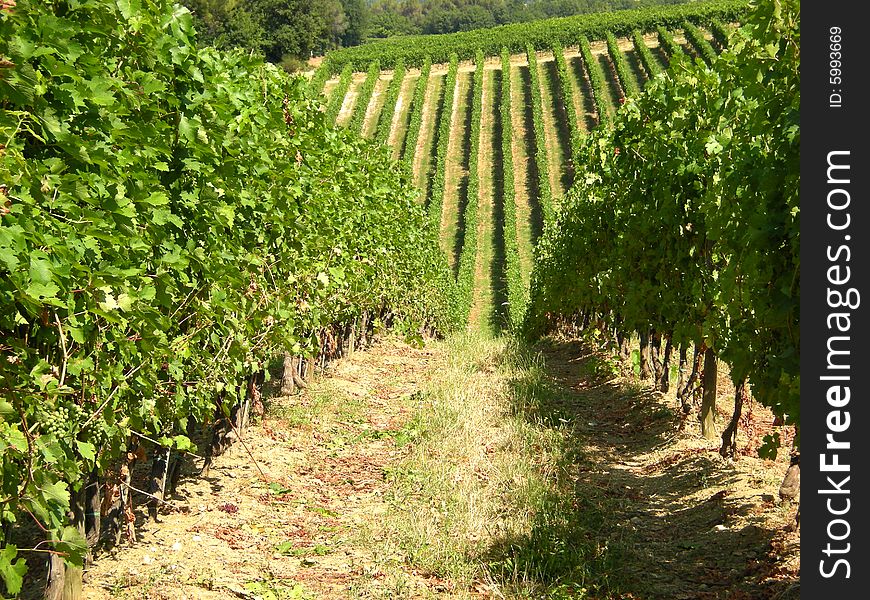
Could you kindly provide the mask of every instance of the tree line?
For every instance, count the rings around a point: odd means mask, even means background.
[[[595,12],[604,12],[653,5],[682,3],[687,0],[372,0],[366,30],[367,37],[380,38],[403,35],[452,33],[496,26],[506,24]]]
[[[404,35],[452,33],[548,18],[666,4],[680,4],[686,0],[320,0],[313,2],[306,0],[180,0],[193,13],[200,42],[220,48],[242,48],[251,50],[273,63],[279,63],[289,70],[300,69],[308,58],[339,48],[359,45],[368,40]]]

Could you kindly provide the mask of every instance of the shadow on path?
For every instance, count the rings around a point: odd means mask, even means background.
[[[514,412],[535,426],[548,429],[560,442],[558,465],[552,471],[553,484],[546,498],[538,499],[533,528],[527,534],[493,543],[487,559],[496,580],[509,587],[519,576],[538,585],[552,598],[574,597],[583,587],[587,590],[578,597],[686,600],[694,598],[748,600],[798,597],[799,583],[796,573],[778,573],[778,557],[784,546],[799,544],[799,534],[785,534],[779,524],[786,521],[757,479],[762,460],[746,456],[733,466],[726,465],[715,450],[704,447],[694,438],[676,438],[677,414],[668,406],[674,404],[648,388],[618,379],[602,380],[595,375],[600,359],[578,342],[558,342],[547,339],[531,351],[515,346],[504,359],[524,366],[510,383]]]

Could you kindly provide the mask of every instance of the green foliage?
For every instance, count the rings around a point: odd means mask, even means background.
[[[445,166],[454,104],[457,100],[456,95],[456,89],[458,66],[458,57],[454,54],[450,60],[442,97],[442,108],[438,125],[436,143],[436,154],[433,167],[433,182],[429,194],[428,214],[431,228],[437,232],[440,227],[444,200],[446,171]]]
[[[667,4],[679,4],[690,0],[371,0],[369,36],[375,38],[421,33],[444,34],[484,27],[514,23],[523,23],[556,17],[568,17],[581,14],[621,10]]]
[[[469,169],[466,206],[464,213],[464,233],[463,244],[459,259],[459,267],[457,273],[457,280],[461,305],[462,320],[466,323],[472,305],[474,289],[474,281],[478,242],[477,237],[480,183],[479,176],[479,159],[481,128],[484,63],[485,59],[482,52],[478,52],[475,61],[475,68],[473,80],[471,115]]]
[[[416,83],[413,96],[409,110],[411,115],[403,147],[402,159],[404,163],[404,170],[410,178],[413,173],[413,165],[422,124],[422,118],[426,95],[429,84],[429,76],[432,64],[430,59],[426,58],[422,66],[420,76]]]
[[[362,313],[444,330],[452,326],[452,277],[414,192],[388,160],[387,150],[329,126],[303,80],[243,54],[196,48],[190,14],[165,0],[142,0],[132,3],[97,0],[75,6],[43,0],[22,0],[13,14],[0,12],[0,54],[7,63],[0,78],[0,184],[0,381],[4,402],[0,407],[0,513],[5,524],[19,517],[39,521],[53,547],[72,564],[81,564],[84,542],[68,521],[71,494],[94,468],[103,476],[124,455],[133,432],[184,446],[187,421],[210,422],[218,395],[231,404],[246,395],[245,379],[285,352],[314,356],[328,330],[356,320]],[[22,568],[16,549],[1,538],[0,573],[10,594],[19,585]]]
[[[552,218],[553,210],[553,201],[549,173],[549,163],[547,155],[545,132],[543,116],[543,105],[540,76],[540,72],[537,61],[537,57],[533,46],[530,44],[525,48],[529,67],[532,105],[533,126],[535,137],[535,162],[538,178],[539,201],[543,217],[545,223]]]
[[[330,75],[330,68],[325,59],[315,71],[309,81],[308,87],[312,94],[319,95],[323,92],[324,86]]]
[[[436,9],[427,14],[422,24],[422,33],[433,34],[452,33],[494,27],[497,23],[492,13],[484,7],[476,4],[464,4],[466,5],[445,9]]]
[[[376,85],[380,77],[380,62],[374,61],[369,66],[366,78],[358,93],[352,116],[348,124],[348,128],[357,134],[361,134],[369,104]]]
[[[481,29],[450,34],[422,36],[402,36],[371,42],[360,46],[333,51],[329,55],[332,73],[338,73],[349,62],[365,65],[376,59],[383,64],[392,64],[400,57],[404,58],[407,66],[420,66],[428,56],[436,63],[445,63],[454,52],[462,60],[471,60],[479,48],[487,56],[496,56],[504,45],[513,53],[524,52],[528,43],[536,50],[547,50],[556,41],[563,45],[572,45],[582,36],[603,40],[608,30],[619,36],[629,35],[635,28],[650,32],[658,26],[679,27],[687,17],[700,22],[718,19],[731,22],[741,20],[746,13],[748,0],[707,0],[677,5],[657,6],[614,12],[606,12],[504,25],[488,29]]]
[[[393,72],[393,77],[387,90],[384,105],[379,116],[378,126],[375,134],[375,138],[379,143],[386,144],[388,140],[393,120],[396,105],[402,86],[405,74],[404,60],[400,58],[396,62]]]
[[[583,35],[579,40],[579,48],[590,84],[592,92],[592,99],[595,105],[598,119],[598,125],[608,126],[611,122],[611,108],[610,103],[606,100],[607,96],[605,90],[605,77],[599,62],[592,53],[588,39]]]
[[[632,33],[633,43],[641,64],[646,72],[648,79],[655,79],[659,74],[663,72],[660,64],[654,56],[645,42],[641,31],[637,29]]]
[[[716,51],[700,30],[693,24],[686,20],[683,24],[684,32],[687,39],[693,46],[701,57],[708,65],[712,65],[716,59],[717,55]]]
[[[658,34],[659,40],[661,46],[669,56],[670,61],[674,61],[677,57],[681,57],[685,55],[685,52],[681,45],[676,42],[671,33],[665,26],[658,26],[656,30]]]
[[[340,0],[346,19],[346,27],[341,37],[341,44],[346,47],[358,45],[363,42],[368,25],[369,17],[369,12],[366,0]]]
[[[552,49],[555,59],[562,104],[563,104],[567,118],[571,149],[571,160],[573,161],[576,156],[583,139],[584,133],[580,127],[574,103],[573,90],[567,63],[564,54],[564,50],[560,43],[557,41],[553,44]]]
[[[637,83],[629,67],[625,56],[619,47],[616,37],[610,32],[608,32],[606,38],[609,55],[615,68],[624,97],[628,97],[636,95],[639,91]]]
[[[651,81],[643,93],[625,103],[612,128],[600,128],[588,137],[582,151],[585,166],[553,223],[547,226],[539,244],[532,284],[532,302],[525,325],[527,334],[541,333],[555,321],[590,313],[625,333],[654,330],[669,333],[675,345],[688,342],[710,346],[728,365],[734,382],[749,380],[755,397],[792,423],[799,423],[799,157],[800,57],[798,0],[759,3],[746,25],[737,31],[712,68],[701,61],[675,60],[669,76]]]
[[[350,19],[343,4],[361,0],[320,0],[316,3],[305,0],[246,0],[242,2],[223,2],[219,0],[181,0],[193,12],[200,42],[223,49],[238,48],[246,52],[254,52],[277,64],[287,59],[306,60],[314,53],[321,54],[336,47],[348,36],[354,36],[356,22]]]
[[[340,112],[346,96],[351,84],[353,73],[353,64],[347,64],[342,71],[339,80],[337,84],[331,93],[329,102],[325,111],[327,123],[334,124]]]
[[[723,49],[729,47],[729,38],[731,34],[731,29],[726,25],[717,19],[713,19],[709,22],[710,30],[719,47]]]
[[[514,165],[512,148],[513,130],[511,112],[511,76],[510,53],[507,48],[503,48],[501,54],[502,71],[501,94],[502,153],[503,175],[503,197],[505,264],[505,270],[507,293],[507,321],[511,329],[516,329],[522,322],[528,300],[528,292],[523,282],[519,262],[519,254],[517,234]]]

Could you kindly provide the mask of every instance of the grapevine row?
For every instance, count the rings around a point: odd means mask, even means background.
[[[602,69],[592,52],[588,39],[584,36],[579,39],[579,48],[589,79],[592,92],[592,98],[596,108],[599,126],[608,126],[610,123],[610,109],[609,102],[606,101],[605,86],[605,77]]]
[[[648,79],[655,79],[662,71],[661,65],[653,55],[646,43],[640,30],[635,30],[632,34],[634,47],[641,63],[647,75]]]
[[[326,82],[329,78],[331,74],[329,65],[324,61],[315,71],[309,81],[308,86],[312,93],[316,96],[320,95],[322,92]]]
[[[660,44],[669,56],[669,62],[672,62],[677,56],[685,56],[685,52],[682,46],[676,42],[671,32],[663,26],[658,26],[656,30],[659,38]]]
[[[393,77],[387,90],[383,108],[380,114],[378,124],[375,135],[375,139],[380,143],[384,144],[388,141],[394,118],[395,110],[398,98],[401,91],[405,73],[404,61],[401,58],[395,63]]]
[[[374,60],[369,66],[366,78],[358,94],[352,116],[348,124],[348,128],[357,134],[361,134],[364,124],[371,98],[375,88],[380,78],[380,63]]]
[[[469,169],[465,214],[463,244],[459,259],[457,279],[463,314],[466,321],[472,304],[478,240],[477,235],[480,185],[479,174],[479,158],[483,97],[484,57],[482,52],[477,52],[473,82],[471,114]]]
[[[513,152],[512,148],[513,132],[511,101],[511,71],[510,54],[508,48],[503,48],[501,54],[501,65],[502,69],[500,113],[501,127],[503,187],[503,212],[504,218],[503,231],[507,296],[507,320],[512,330],[520,327],[527,303],[527,291],[523,281],[519,261],[519,253],[517,235],[516,207]]]
[[[330,97],[329,103],[326,109],[326,113],[327,122],[334,124],[340,112],[352,80],[353,72],[353,64],[347,64],[342,71],[340,78]]]
[[[687,349],[694,347],[694,375],[678,385],[678,397],[694,391],[703,354],[702,415],[702,432],[711,437],[715,400],[717,359],[726,362],[736,388],[734,416],[722,436],[722,455],[734,455],[741,402],[748,383],[754,397],[791,425],[800,423],[799,317],[800,313],[800,133],[799,2],[787,1],[780,5],[761,5],[738,34],[742,41],[711,69],[699,61],[650,83],[629,109],[620,111],[612,128],[597,128],[583,148],[584,168],[553,223],[547,226],[538,244],[526,330],[535,336],[565,320],[592,327],[600,323],[619,348],[635,333],[654,350],[666,341],[665,366],[669,349],[680,349],[680,363],[685,362]],[[656,366],[657,386],[665,387],[667,367]],[[767,439],[766,450],[775,447],[776,437]]]
[[[428,57],[423,64],[420,76],[416,82],[411,104],[409,110],[411,114],[403,146],[402,160],[404,161],[405,170],[409,177],[413,175],[413,168],[417,145],[422,126],[423,113],[427,90],[429,86],[429,76],[431,69],[431,61]]]
[[[618,36],[628,36],[635,28],[650,32],[657,26],[678,27],[687,18],[706,23],[715,18],[728,22],[740,21],[748,11],[748,0],[708,0],[706,1],[582,15],[506,25],[451,34],[410,36],[391,38],[331,52],[327,58],[331,73],[336,74],[349,62],[365,64],[378,59],[384,64],[392,64],[401,56],[408,66],[420,66],[428,56],[436,63],[446,63],[452,54],[457,54],[460,60],[472,60],[479,48],[486,56],[498,56],[502,47],[507,47],[510,53],[525,52],[526,45],[531,44],[535,50],[548,50],[555,40],[564,46],[573,44],[581,36],[603,40],[608,30]]]
[[[583,140],[583,131],[580,126],[574,102],[574,95],[567,63],[564,54],[564,49],[557,40],[552,46],[552,50],[554,54],[562,102],[566,112],[569,131],[571,151],[571,157],[572,163]]]
[[[445,192],[446,162],[454,105],[457,100],[455,96],[458,70],[458,57],[454,54],[450,60],[443,93],[442,109],[437,131],[436,155],[433,167],[434,171],[433,181],[429,196],[428,215],[433,228],[437,231],[441,222]]]
[[[699,54],[708,65],[712,65],[717,58],[717,54],[715,50],[708,40],[704,36],[701,30],[689,21],[684,21],[683,27],[687,40],[692,44]]]
[[[631,97],[637,95],[639,89],[636,81],[630,69],[624,54],[619,47],[616,37],[609,31],[606,37],[608,52],[613,62],[620,85],[623,91],[624,97]]]
[[[153,461],[149,486],[153,516],[185,453],[197,451],[190,439],[207,435],[205,458],[219,453],[230,432],[243,429],[270,365],[285,359],[291,382],[314,361],[341,354],[343,347],[369,335],[375,319],[412,330],[454,327],[453,279],[425,213],[384,148],[332,127],[305,81],[244,54],[197,47],[190,15],[169,0],[147,0],[134,15],[114,0],[92,0],[71,10],[65,3],[31,0],[26,9],[0,15],[0,53],[4,58],[0,120],[0,311],[0,443],[4,486],[0,498],[0,596],[18,595],[28,564],[49,558],[49,597],[59,597],[66,582],[74,596],[91,539],[110,543],[124,530],[135,539],[135,526],[122,517],[132,513],[130,479],[147,456]],[[34,548],[32,532],[45,537]]]
[[[547,153],[543,113],[543,107],[540,77],[536,54],[533,46],[529,44],[526,48],[530,78],[533,123],[535,138],[535,163],[539,178],[539,200],[543,216],[544,222],[548,222],[553,212],[553,200],[549,174],[549,164]]]
[[[713,35],[720,48],[724,49],[729,46],[729,40],[730,32],[729,28],[718,19],[714,19],[709,22],[711,32]]]

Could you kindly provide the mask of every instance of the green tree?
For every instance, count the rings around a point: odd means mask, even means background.
[[[324,35],[321,41],[321,46],[320,50],[324,51],[335,48],[341,45],[349,26],[349,22],[343,6],[343,0],[321,0],[315,4],[324,25]]]
[[[341,0],[341,4],[347,19],[347,26],[341,39],[342,46],[353,46],[361,44],[366,35],[369,19],[369,12],[368,5],[362,0]]]

